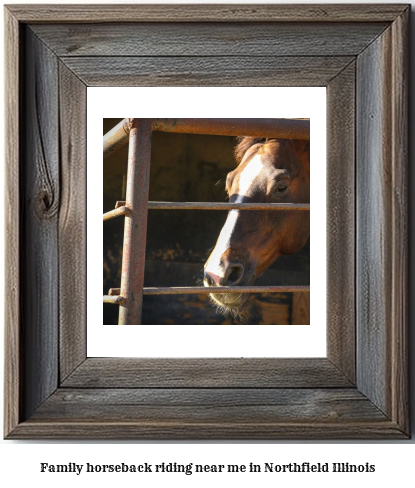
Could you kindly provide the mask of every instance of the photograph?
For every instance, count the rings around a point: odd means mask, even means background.
[[[124,234],[124,219],[134,221],[134,212],[116,214],[113,209],[128,210],[132,203],[126,201],[127,188],[132,188],[128,140],[121,147],[104,154],[103,169],[104,246],[103,279],[103,294],[119,298],[122,279],[136,284],[137,280],[123,272],[122,256],[134,246],[145,252],[144,288],[164,288],[164,294],[143,295],[141,324],[145,325],[178,324],[218,324],[299,325],[310,324],[310,158],[309,119],[297,119],[183,119],[189,126],[190,133],[156,130],[152,132],[148,215],[145,241],[131,241],[131,233]],[[128,307],[128,303],[104,303],[104,324],[117,324],[122,314],[117,308]],[[104,144],[111,139],[111,131],[119,124],[126,126],[131,119],[110,119],[103,119]],[[238,124],[242,133],[238,136],[215,135],[215,132],[238,132]],[[261,134],[261,125],[270,137],[250,136],[250,132]],[[137,297],[143,292],[138,286],[128,292]],[[134,262],[130,273],[141,274]],[[227,287],[220,293],[214,293],[216,287]],[[254,287],[264,287],[255,293],[248,292]],[[182,288],[191,288],[190,293],[183,293]],[[236,208],[225,208],[230,204],[236,204]],[[129,199],[134,199],[131,189]]]

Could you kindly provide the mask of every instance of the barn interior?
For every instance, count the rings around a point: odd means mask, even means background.
[[[225,188],[226,175],[236,167],[233,152],[237,140],[233,137],[153,132],[152,143],[149,200],[155,201],[192,202],[225,202],[227,198]],[[149,210],[148,219],[144,286],[196,286],[202,284],[204,265],[226,219],[227,211],[217,210]],[[310,292],[291,293],[257,293],[251,295],[245,307],[242,319],[221,315],[210,301],[208,295],[170,295],[144,296],[142,322],[147,325],[178,324],[230,324],[244,322],[255,324],[273,325],[310,324]],[[292,256],[282,256],[256,281],[255,285],[310,285],[310,249],[309,241],[300,252]],[[120,217],[104,222],[103,277],[103,295],[108,294],[109,288],[120,288],[124,218]],[[116,201],[125,199],[128,150],[128,144],[104,160],[103,213],[114,209]],[[118,305],[104,304],[104,324],[118,324]],[[106,133],[123,119],[108,118],[103,120],[103,133]]]

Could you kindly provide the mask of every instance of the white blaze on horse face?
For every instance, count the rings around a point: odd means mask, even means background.
[[[248,196],[249,192],[255,180],[259,175],[263,168],[263,166],[260,155],[255,155],[249,162],[242,172],[240,176],[238,184],[238,189],[234,193],[238,194],[235,203],[240,203],[243,201],[243,197]]]
[[[225,225],[222,229],[215,247],[208,260],[205,267],[205,271],[209,273],[218,287],[221,280],[224,276],[225,271],[220,264],[221,257],[227,250],[230,246],[231,238],[234,232],[236,224],[240,215],[240,210],[231,210],[228,215]],[[259,175],[263,168],[260,155],[255,155],[249,162],[243,170],[239,178],[238,187],[233,193],[238,195],[234,203],[243,203],[243,197],[247,196],[255,180]]]
[[[230,247],[230,241],[232,233],[239,215],[239,210],[231,210],[228,215],[226,222],[220,233],[218,240],[206,264],[205,271],[208,272],[218,287],[220,283],[220,279],[224,276],[225,270],[221,267],[220,262],[222,254]]]

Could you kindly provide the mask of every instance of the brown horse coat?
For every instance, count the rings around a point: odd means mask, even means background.
[[[259,275],[281,255],[297,253],[307,241],[310,231],[310,212],[296,211],[230,210],[215,247],[205,265],[204,285],[214,288],[216,286],[243,286],[251,285]],[[310,203],[310,158],[309,141],[243,137],[236,148],[235,153],[238,164],[235,170],[228,174],[226,184],[230,203]],[[211,298],[220,306],[230,309],[239,309],[246,299],[247,295],[223,294],[211,294]]]

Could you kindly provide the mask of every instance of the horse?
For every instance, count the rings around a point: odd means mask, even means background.
[[[221,312],[238,316],[249,295],[245,294],[219,294],[214,292],[215,286],[250,286],[279,256],[298,253],[310,237],[310,216],[308,211],[293,211],[239,210],[233,209],[228,212],[227,219],[221,231],[215,246],[204,267],[204,286],[212,288],[211,299]],[[231,203],[310,203],[310,141],[251,137],[239,137],[235,151],[236,169],[228,174],[226,180],[226,189]]]

